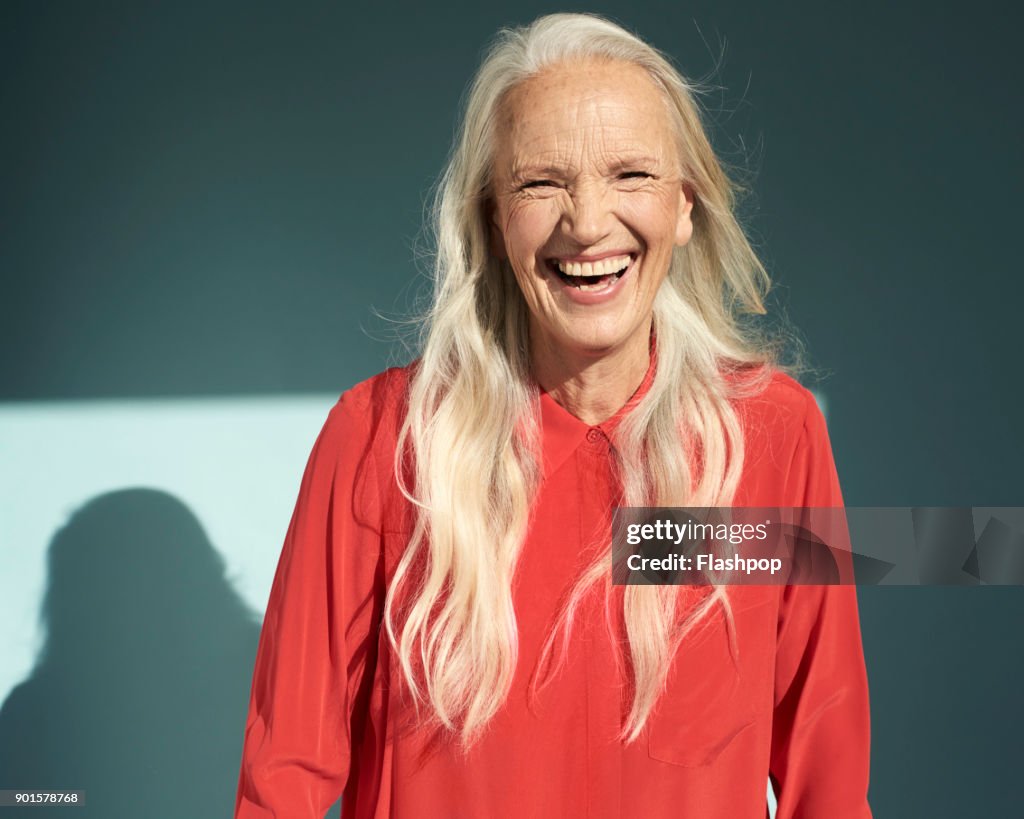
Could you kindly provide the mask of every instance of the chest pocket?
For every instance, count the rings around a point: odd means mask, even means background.
[[[700,767],[712,765],[747,733],[770,704],[770,670],[763,647],[757,644],[759,637],[769,637],[775,632],[764,619],[772,609],[740,593],[733,604],[738,655],[731,654],[724,615],[718,606],[683,640],[674,659],[665,690],[648,720],[648,753],[653,759],[684,767]],[[731,598],[738,589],[734,587],[729,590]]]

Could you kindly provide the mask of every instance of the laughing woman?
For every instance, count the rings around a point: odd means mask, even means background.
[[[235,817],[319,817],[341,795],[343,816],[357,818],[765,817],[768,778],[778,796],[777,817],[868,818],[868,693],[853,586],[617,586],[610,576],[611,513],[615,506],[842,506],[824,420],[808,391],[782,371],[770,346],[741,315],[762,313],[768,280],[733,213],[733,187],[711,151],[688,83],[659,52],[613,23],[591,15],[558,14],[498,35],[472,83],[459,136],[436,196],[436,278],[419,360],[373,377],[340,396],[310,456],[268,604],[254,675]]]

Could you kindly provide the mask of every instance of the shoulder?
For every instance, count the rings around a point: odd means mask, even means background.
[[[791,485],[798,463],[812,451],[825,453],[830,451],[824,417],[812,392],[789,375],[773,369],[759,392],[736,399],[735,404],[744,432],[744,475],[741,493],[750,505],[792,503],[785,488]]]
[[[418,361],[402,366],[391,367],[356,384],[342,393],[331,412],[356,414],[377,413],[404,403],[409,383]]]
[[[329,449],[348,461],[354,458],[373,463],[378,474],[385,475],[391,471],[400,429],[406,413],[409,383],[418,365],[418,360],[404,366],[392,367],[356,384],[342,393],[332,408],[324,425],[324,433],[328,440]]]
[[[762,382],[761,388],[752,394],[739,397],[734,404],[748,426],[768,426],[776,435],[787,433],[797,436],[821,413],[813,393],[785,372],[772,368]]]
[[[393,438],[397,433],[397,428],[404,413],[410,380],[418,361],[407,365],[389,368],[356,384],[342,393],[331,409],[325,425],[327,431],[337,434],[344,431],[347,436],[355,435],[366,439]]]
[[[358,463],[379,462],[382,466],[392,460],[404,412],[405,400],[412,364],[404,367],[393,367],[360,382],[343,392],[330,409],[323,423],[315,448],[315,454],[323,460],[333,462],[337,469],[347,469]]]
[[[384,508],[382,503],[387,489],[389,498],[394,484],[393,468],[398,437],[404,415],[405,395],[414,364],[390,368],[356,384],[342,393],[330,410],[314,445],[307,468],[308,491],[332,494],[342,504],[351,504],[350,514],[359,520],[372,521],[374,527],[379,527]]]

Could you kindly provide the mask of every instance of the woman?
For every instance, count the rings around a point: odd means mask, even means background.
[[[463,127],[437,195],[435,292],[420,360],[389,370],[346,392],[332,410],[310,457],[268,605],[254,678],[235,816],[319,817],[343,793],[343,815],[355,817],[764,817],[768,776],[776,783],[779,817],[868,817],[868,700],[853,587],[623,587],[610,584],[610,516],[614,506],[840,506],[842,501],[823,419],[809,393],[777,368],[772,348],[740,320],[740,313],[760,313],[768,279],[733,215],[731,188],[705,137],[688,85],[656,50],[598,16],[559,14],[501,35],[482,64],[468,98]]]

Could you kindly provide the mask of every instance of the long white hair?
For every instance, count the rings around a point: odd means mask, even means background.
[[[738,187],[723,171],[703,130],[693,87],[661,53],[611,21],[589,14],[552,14],[521,28],[503,29],[491,45],[469,89],[460,131],[433,200],[431,220],[435,243],[432,304],[424,317],[421,359],[414,368],[394,466],[403,493],[416,507],[416,525],[387,594],[383,624],[418,713],[426,705],[425,720],[457,734],[467,749],[507,698],[517,661],[518,631],[511,586],[540,477],[538,391],[530,375],[528,311],[508,262],[489,255],[487,210],[491,197],[491,167],[501,103],[510,89],[548,66],[572,59],[599,57],[643,66],[663,93],[674,128],[683,175],[694,194],[692,239],[674,252],[669,272],[654,302],[653,323],[657,361],[652,387],[618,429],[618,454],[623,506],[728,506],[735,492],[744,460],[744,433],[732,399],[762,390],[777,350],[742,314],[764,314],[763,299],[771,282],[733,214]],[[719,604],[733,637],[732,613],[725,587],[625,586],[621,611],[628,639],[632,704],[619,738],[630,742],[639,735],[664,685],[675,650],[687,632]],[[611,543],[597,543],[592,565],[578,580],[546,642],[542,658],[549,658],[562,628],[564,644],[581,601],[597,587],[603,587],[609,614]],[[544,683],[534,678],[532,694]]]

